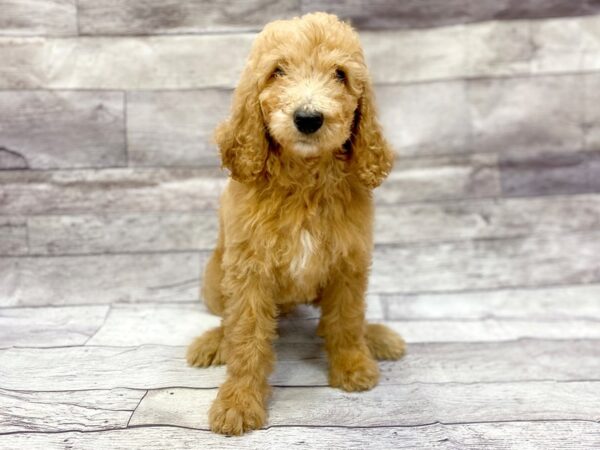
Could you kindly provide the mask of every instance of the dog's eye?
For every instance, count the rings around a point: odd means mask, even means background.
[[[345,71],[339,68],[337,70],[336,68],[335,75],[336,79],[343,82],[346,81],[347,76]]]
[[[277,66],[273,72],[272,76],[275,77],[282,77],[285,75],[285,71],[279,66]]]

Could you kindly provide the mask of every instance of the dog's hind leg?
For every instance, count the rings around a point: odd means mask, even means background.
[[[225,300],[221,288],[221,281],[223,276],[223,272],[221,267],[222,249],[218,248],[217,247],[211,256],[206,266],[204,273],[203,282],[201,290],[201,296],[210,312],[217,315],[222,316],[225,308]]]
[[[205,269],[201,291],[201,295],[208,309],[214,314],[222,316],[225,308],[225,301],[222,293],[221,284],[223,276],[222,263],[222,258],[224,245],[223,228],[221,223],[219,229],[219,234],[217,246],[210,258]],[[186,358],[189,365],[197,367],[205,367],[213,365],[221,365],[226,363],[224,340],[224,331],[222,326],[211,329],[195,339],[188,347]]]
[[[373,357],[378,360],[398,360],[405,354],[406,348],[405,342],[402,337],[388,327],[382,324],[372,324],[370,323],[366,325],[365,339],[370,352]],[[320,322],[316,332],[318,336],[322,337],[326,334],[323,328],[323,322]]]
[[[224,341],[224,331],[222,326],[220,326],[209,330],[197,338],[189,345],[186,356],[186,360],[190,366],[199,367],[204,367],[222,365],[226,363],[226,359]]]
[[[219,233],[217,246],[210,258],[205,269],[201,291],[201,295],[208,309],[214,314],[222,316],[225,308],[225,299],[222,293],[221,285],[223,277],[222,260],[224,248],[224,244],[223,227],[221,222],[219,229]]]
[[[367,345],[373,357],[378,360],[398,360],[405,354],[406,346],[405,342],[401,336],[383,324],[367,324],[365,336]]]
[[[223,348],[223,328],[220,326],[207,331],[192,342],[188,348],[186,357],[187,361],[191,366],[202,367],[213,365],[220,365],[225,363],[225,358]],[[224,309],[224,299],[221,292],[220,283],[222,278],[221,259],[222,250],[218,247],[211,257],[205,269],[204,277],[201,294],[207,307],[212,313],[222,316]]]

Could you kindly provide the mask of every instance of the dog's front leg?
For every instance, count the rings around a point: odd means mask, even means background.
[[[228,299],[223,322],[227,347],[227,379],[221,387],[209,413],[210,428],[215,432],[232,435],[239,435],[248,430],[260,428],[266,421],[266,405],[269,393],[268,377],[272,369],[274,358],[272,343],[276,333],[276,310],[272,290],[255,275],[243,281],[231,281],[228,287],[235,286]]]
[[[319,332],[325,339],[325,345],[329,359],[329,381],[331,386],[339,387],[347,391],[358,391],[370,389],[377,384],[379,377],[379,369],[368,348],[365,336],[365,302],[364,298],[367,284],[367,270],[361,271],[352,271],[348,266],[337,271],[323,291],[321,299],[322,314]]]

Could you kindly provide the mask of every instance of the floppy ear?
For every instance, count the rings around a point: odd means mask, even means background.
[[[355,115],[351,140],[351,163],[355,172],[364,185],[371,189],[379,186],[392,170],[394,154],[385,139],[377,119],[372,89],[369,82],[366,82],[363,93],[359,100]]]
[[[220,150],[222,165],[230,170],[232,178],[238,181],[246,183],[251,182],[259,178],[264,171],[269,146],[266,129],[263,119],[259,101],[259,81],[249,61],[244,70],[237,88],[234,93],[232,109],[230,117],[218,126],[215,133],[215,139]]]

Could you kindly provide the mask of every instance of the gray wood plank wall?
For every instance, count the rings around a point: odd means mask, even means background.
[[[591,0],[571,1],[479,2],[464,0],[345,2],[237,0],[210,2],[135,0],[124,5],[114,0],[39,0],[27,2],[0,0],[0,175],[0,289],[4,306],[77,303],[79,283],[96,272],[102,274],[89,285],[95,301],[190,300],[196,296],[200,266],[215,240],[217,199],[225,181],[211,136],[216,123],[227,115],[231,95],[255,31],[267,21],[318,9],[328,9],[354,22],[359,28],[376,87],[381,121],[398,156],[394,172],[377,192],[376,271],[372,280],[374,292],[389,294],[412,291],[493,289],[546,283],[560,285],[599,281],[589,251],[547,262],[548,255],[559,255],[565,245],[595,249],[600,183],[600,39],[600,3]],[[148,270],[130,290],[132,261]],[[406,272],[407,280],[402,287],[394,286],[394,277]],[[549,268],[544,273],[528,270],[533,263]],[[409,270],[401,262],[410,260],[417,265]],[[486,264],[471,263],[483,257]]]
[[[281,0],[276,2],[264,0],[228,0],[216,2],[207,0],[133,0],[126,2],[115,0],[31,0],[25,2],[18,0],[1,0],[0,7],[4,14],[0,18],[0,33],[8,35],[70,35],[74,34],[99,35],[194,33],[226,31],[257,30],[268,21],[314,11],[328,11],[350,20],[357,26],[364,29],[417,28],[490,20],[525,19],[578,16],[597,13],[600,9],[597,0],[525,0],[518,2],[507,0],[488,2],[476,0],[410,0],[406,1],[386,0],[363,1],[359,0]]]

